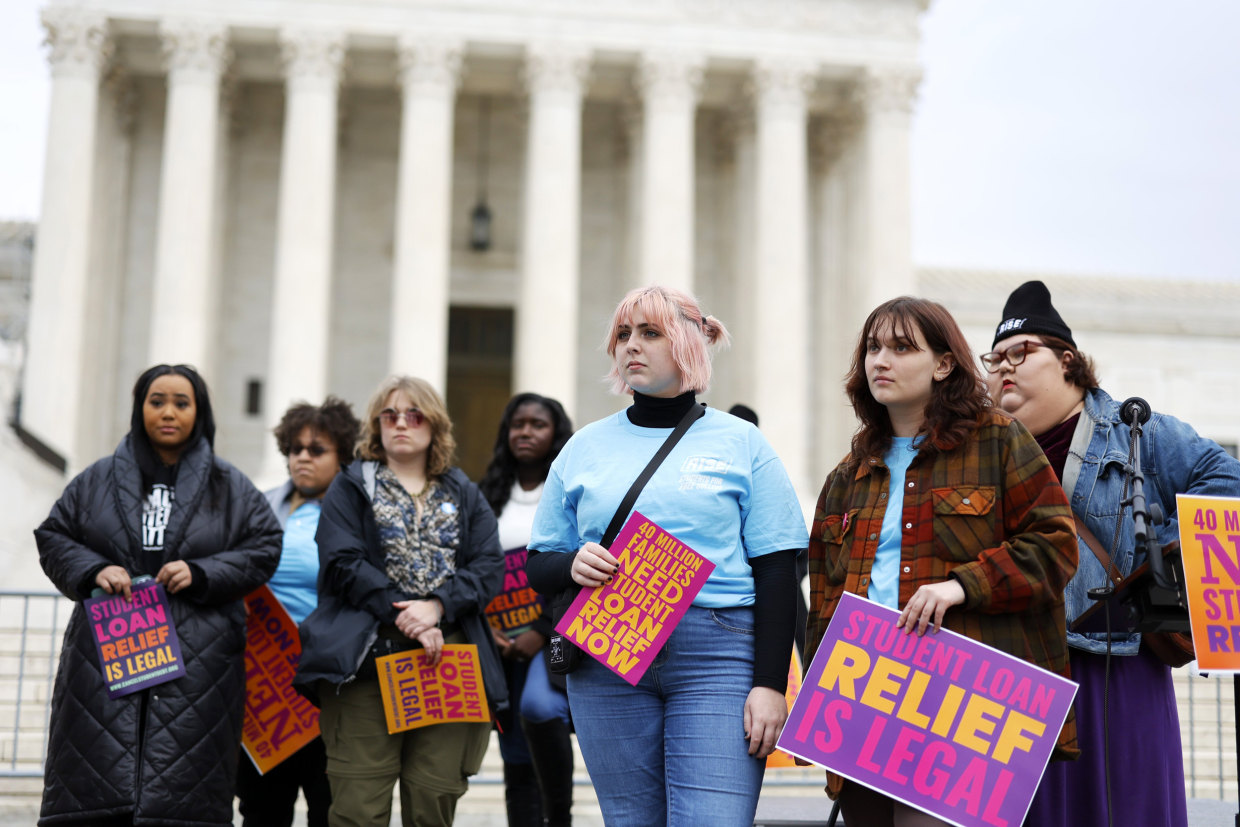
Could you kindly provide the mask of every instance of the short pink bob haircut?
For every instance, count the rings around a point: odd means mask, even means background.
[[[731,341],[728,333],[721,321],[703,313],[696,299],[679,289],[661,286],[648,286],[630,291],[621,301],[614,312],[604,344],[605,350],[613,363],[607,379],[614,394],[632,393],[615,365],[615,354],[619,344],[618,337],[621,327],[630,326],[633,316],[639,311],[649,324],[670,340],[672,358],[681,374],[680,394],[691,390],[698,394],[708,389],[712,373],[710,346],[726,345]]]

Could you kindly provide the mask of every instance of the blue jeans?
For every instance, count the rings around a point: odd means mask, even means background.
[[[712,827],[752,826],[766,762],[749,757],[743,722],[744,705],[752,685],[754,634],[751,607],[712,609],[691,607],[635,688],[589,656],[568,678],[569,700],[580,746],[608,827],[686,827],[708,824]]]

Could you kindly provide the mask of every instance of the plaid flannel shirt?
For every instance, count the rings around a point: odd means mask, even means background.
[[[966,445],[949,453],[920,452],[907,471],[903,495],[899,603],[902,608],[920,586],[955,578],[965,590],[965,604],[947,610],[942,626],[1069,678],[1063,589],[1077,568],[1078,552],[1070,504],[1038,444],[1023,425],[998,411],[991,411]],[[866,597],[888,498],[889,474],[881,456],[864,458],[850,469],[850,456],[828,476],[817,504],[809,549],[811,603],[807,627],[805,663],[810,663],[844,590]],[[1056,757],[1075,758],[1077,753],[1074,715],[1070,713],[1057,742]]]

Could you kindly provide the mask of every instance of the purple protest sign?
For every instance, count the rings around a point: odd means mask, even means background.
[[[1023,821],[1075,696],[1076,683],[947,629],[920,636],[895,628],[900,613],[846,592],[842,598],[811,664],[778,743],[779,748],[960,827],[1018,827]]]
[[[176,679],[186,673],[166,594],[162,585],[153,581],[132,585],[130,601],[118,595],[106,595],[89,599],[84,603],[109,697],[115,698]]]
[[[635,510],[609,549],[619,562],[619,570],[610,583],[593,589],[582,589],[556,628],[561,635],[634,686],[638,683],[714,569],[715,565]]]

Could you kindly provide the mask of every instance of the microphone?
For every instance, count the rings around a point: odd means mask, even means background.
[[[1130,397],[1123,402],[1120,407],[1120,419],[1130,427],[1134,422],[1142,424],[1148,421],[1151,415],[1150,405],[1143,399],[1139,397]]]

